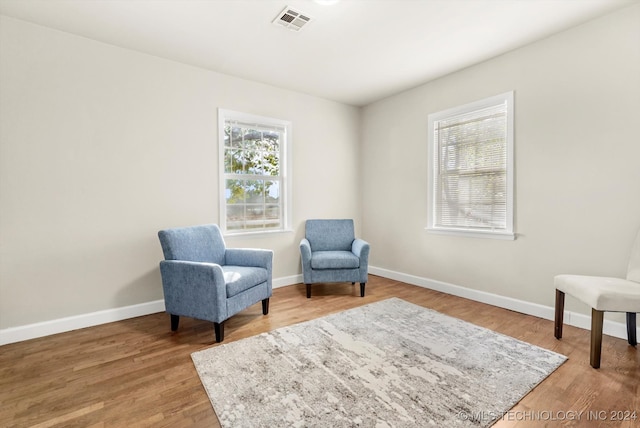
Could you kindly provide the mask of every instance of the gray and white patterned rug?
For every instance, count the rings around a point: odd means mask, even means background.
[[[423,427],[490,426],[566,360],[564,356],[396,298],[382,301],[204,350],[192,354],[193,361],[223,428],[232,427]]]

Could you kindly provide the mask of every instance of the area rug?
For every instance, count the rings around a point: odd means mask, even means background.
[[[490,426],[566,360],[564,356],[396,298],[382,301],[193,353],[192,359],[223,428],[240,427],[444,427]]]

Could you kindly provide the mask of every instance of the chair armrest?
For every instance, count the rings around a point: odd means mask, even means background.
[[[305,238],[303,238],[300,243],[299,248],[300,246],[302,268],[303,278],[304,283],[308,284],[312,282],[311,275],[311,256],[312,258],[310,242]]]
[[[370,251],[370,247],[369,243],[361,239],[356,238],[352,244],[352,252],[360,258],[359,275],[359,282],[364,283],[368,282],[368,260]]]
[[[308,260],[310,263],[311,257],[311,249],[310,242],[305,238],[303,238],[300,243],[300,250],[303,261],[303,263]]]
[[[270,272],[272,271],[273,255],[273,251],[265,249],[227,248],[225,254],[225,264],[229,265],[255,267],[261,267],[266,269]]]
[[[361,239],[356,238],[352,244],[352,252],[357,256],[362,259],[368,260],[369,250],[370,252],[370,247],[369,243]]]
[[[214,322],[221,322],[228,318],[226,300],[226,285],[222,268],[218,264],[197,262],[169,260],[160,261],[160,266],[165,302],[166,311],[174,315],[181,315]]]

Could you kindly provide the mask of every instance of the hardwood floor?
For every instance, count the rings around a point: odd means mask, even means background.
[[[220,427],[190,358],[190,353],[215,345],[212,323],[182,317],[177,333],[171,333],[169,315],[160,313],[0,347],[0,427]],[[598,371],[589,366],[589,332],[565,325],[563,340],[557,341],[553,334],[553,322],[371,275],[364,298],[359,297],[359,287],[346,284],[314,285],[312,298],[307,300],[305,286],[301,284],[275,289],[271,302],[269,315],[263,316],[259,302],[226,322],[224,343],[391,297],[398,297],[568,356],[569,360],[530,393],[494,426],[499,427],[565,426],[622,427],[640,426],[640,351],[628,345],[625,340],[604,336],[601,367]]]

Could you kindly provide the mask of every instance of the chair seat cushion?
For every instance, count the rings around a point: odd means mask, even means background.
[[[355,269],[359,268],[360,260],[357,256],[350,251],[318,251],[312,252],[311,261],[311,268],[320,270],[325,269]]]
[[[227,297],[232,297],[245,291],[268,280],[268,274],[267,269],[258,267],[252,267],[228,265],[222,266],[226,287]]]
[[[554,277],[554,284],[557,289],[578,299],[595,309],[601,311],[628,312],[640,312],[640,283],[619,278],[576,275],[559,275]]]

